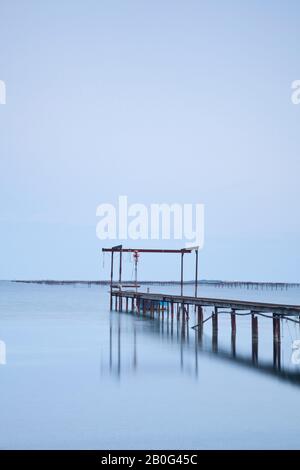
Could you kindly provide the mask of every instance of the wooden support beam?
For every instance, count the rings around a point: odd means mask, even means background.
[[[111,267],[110,284],[110,308],[111,312],[113,308],[113,299],[112,292],[113,276],[113,258],[114,254],[112,251],[111,256]]]
[[[216,307],[214,307],[214,311],[212,315],[212,350],[213,352],[217,352],[218,350],[218,308]]]
[[[201,306],[197,306],[198,313],[197,318],[197,322],[199,326],[203,328],[203,308]]]
[[[201,344],[202,343],[203,335],[203,314],[203,309],[201,306],[197,306],[197,322],[198,326],[197,330],[198,336],[198,340]]]
[[[195,252],[195,297],[197,297],[198,289],[198,249],[196,249]]]
[[[120,248],[119,255],[119,284],[121,287],[122,279],[122,251]],[[122,311],[122,296],[119,296],[119,311]],[[122,248],[122,246],[119,247]]]
[[[252,312],[251,318],[251,322],[252,340],[252,360],[254,364],[257,364],[258,362],[258,316],[253,313]]]
[[[235,335],[236,333],[236,316],[235,311],[233,308],[231,311],[231,327],[232,335]]]
[[[139,316],[140,313],[140,299],[138,296],[136,300],[137,304],[137,312]]]
[[[278,316],[274,315],[273,316],[273,332],[274,340],[278,342],[279,340],[280,342],[280,318]]]
[[[274,368],[280,370],[281,366],[281,342],[280,321],[280,317],[276,315],[273,315],[273,364]]]
[[[252,337],[254,337],[256,340],[258,337],[258,317],[253,312],[251,315],[251,321]]]
[[[235,333],[233,334],[232,332],[231,339],[231,351],[232,357],[235,357],[236,355],[236,335]]]
[[[218,330],[218,308],[216,307],[214,307],[214,311],[212,315],[212,323],[213,333],[217,334]]]
[[[235,309],[231,309],[231,352],[233,357],[237,356],[236,355],[236,318]]]
[[[183,272],[184,274],[183,267],[183,261],[184,253],[182,250],[181,255],[181,296],[183,296],[183,279],[184,275]]]

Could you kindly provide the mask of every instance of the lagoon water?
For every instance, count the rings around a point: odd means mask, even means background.
[[[292,341],[300,338],[299,325],[282,321],[281,373],[273,368],[272,320],[259,317],[258,365],[252,364],[250,316],[237,317],[236,356],[232,355],[230,319],[225,313],[220,315],[218,349],[212,350],[210,321],[205,324],[203,341],[200,345],[196,333],[191,327],[197,322],[192,311],[184,336],[175,318],[173,325],[166,318],[156,319],[123,313],[109,312],[108,288],[99,286],[45,285],[0,282],[0,340],[6,344],[6,364],[0,364],[1,403],[0,410],[0,449],[7,449],[273,449],[299,449],[300,411],[299,403],[300,391],[300,366],[291,361]],[[266,300],[300,304],[300,290],[293,288],[282,291],[201,288],[201,295]],[[207,308],[204,316],[209,316],[211,312]],[[177,287],[167,288],[176,292]]]

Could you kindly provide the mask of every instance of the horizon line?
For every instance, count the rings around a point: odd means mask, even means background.
[[[3,282],[28,283],[62,284],[76,284],[74,283],[88,284],[105,285],[110,284],[110,280],[88,280],[72,279],[74,280],[58,279],[11,279],[7,280],[4,279],[0,281]],[[206,279],[198,280],[198,284],[221,284],[244,285],[270,285],[293,286],[300,286],[300,282],[269,281],[251,281],[229,280],[220,280],[216,279],[210,280]],[[181,284],[181,280],[140,280],[137,284]],[[125,280],[120,283],[119,281],[113,281],[113,284],[119,284],[132,283],[135,281],[129,280]],[[185,280],[182,284],[195,284],[195,280]]]

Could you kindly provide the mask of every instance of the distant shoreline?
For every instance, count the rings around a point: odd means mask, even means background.
[[[12,280],[9,282],[22,283],[47,284],[51,285],[72,284],[82,284],[103,285],[110,285],[110,280],[101,280],[97,281],[93,280],[38,280]],[[147,284],[152,285],[180,285],[180,281],[155,281],[152,280],[148,281],[138,281],[138,284],[143,284],[143,285]],[[200,284],[206,283],[204,284],[219,283],[223,281],[208,281],[202,280],[197,282]],[[124,280],[121,284],[131,284],[135,281],[129,280]],[[194,281],[184,281],[184,284],[194,284]],[[118,284],[118,281],[114,281],[113,284]]]
[[[300,283],[278,282],[266,282],[244,281],[233,281],[211,280],[199,280],[198,284],[210,286],[227,287],[243,287],[247,288],[264,287],[277,288],[300,287]],[[91,280],[11,280],[10,282],[18,283],[33,284],[58,285],[75,285],[79,284],[86,285],[110,285],[110,280],[97,280],[99,281]],[[138,281],[138,285],[163,285],[165,286],[180,285],[180,281],[158,281],[151,280],[147,281]],[[196,281],[191,280],[182,282],[185,285],[194,285]],[[132,284],[133,281],[125,280],[120,284]],[[118,281],[114,281],[114,285],[118,285]]]

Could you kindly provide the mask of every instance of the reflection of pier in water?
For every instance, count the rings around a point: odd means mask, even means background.
[[[300,385],[300,373],[284,367],[281,363],[281,342],[277,323],[273,322],[273,348],[270,360],[259,358],[259,347],[258,320],[257,316],[251,314],[251,345],[249,353],[237,351],[237,343],[236,315],[231,314],[231,339],[228,346],[219,345],[218,324],[212,314],[204,322],[212,318],[212,330],[211,335],[204,334],[204,323],[197,329],[192,329],[190,324],[191,320],[181,321],[179,315],[172,315],[167,311],[161,310],[157,313],[145,311],[130,313],[134,320],[132,332],[132,340],[129,353],[130,357],[130,370],[135,372],[138,368],[138,347],[137,342],[140,328],[142,328],[141,335],[151,334],[153,339],[159,339],[166,343],[179,347],[181,371],[185,372],[185,358],[193,359],[194,376],[198,376],[199,368],[199,359],[202,354],[213,357],[272,376],[285,381]],[[110,321],[109,340],[109,369],[111,374],[120,377],[125,364],[122,364],[122,315],[113,313]],[[149,329],[149,321],[151,326]]]
[[[122,333],[121,320],[119,316],[114,323],[110,318],[109,333],[109,367],[110,373],[120,378],[121,373],[122,359]],[[137,370],[137,337],[136,328],[134,324],[132,335],[131,370]]]

